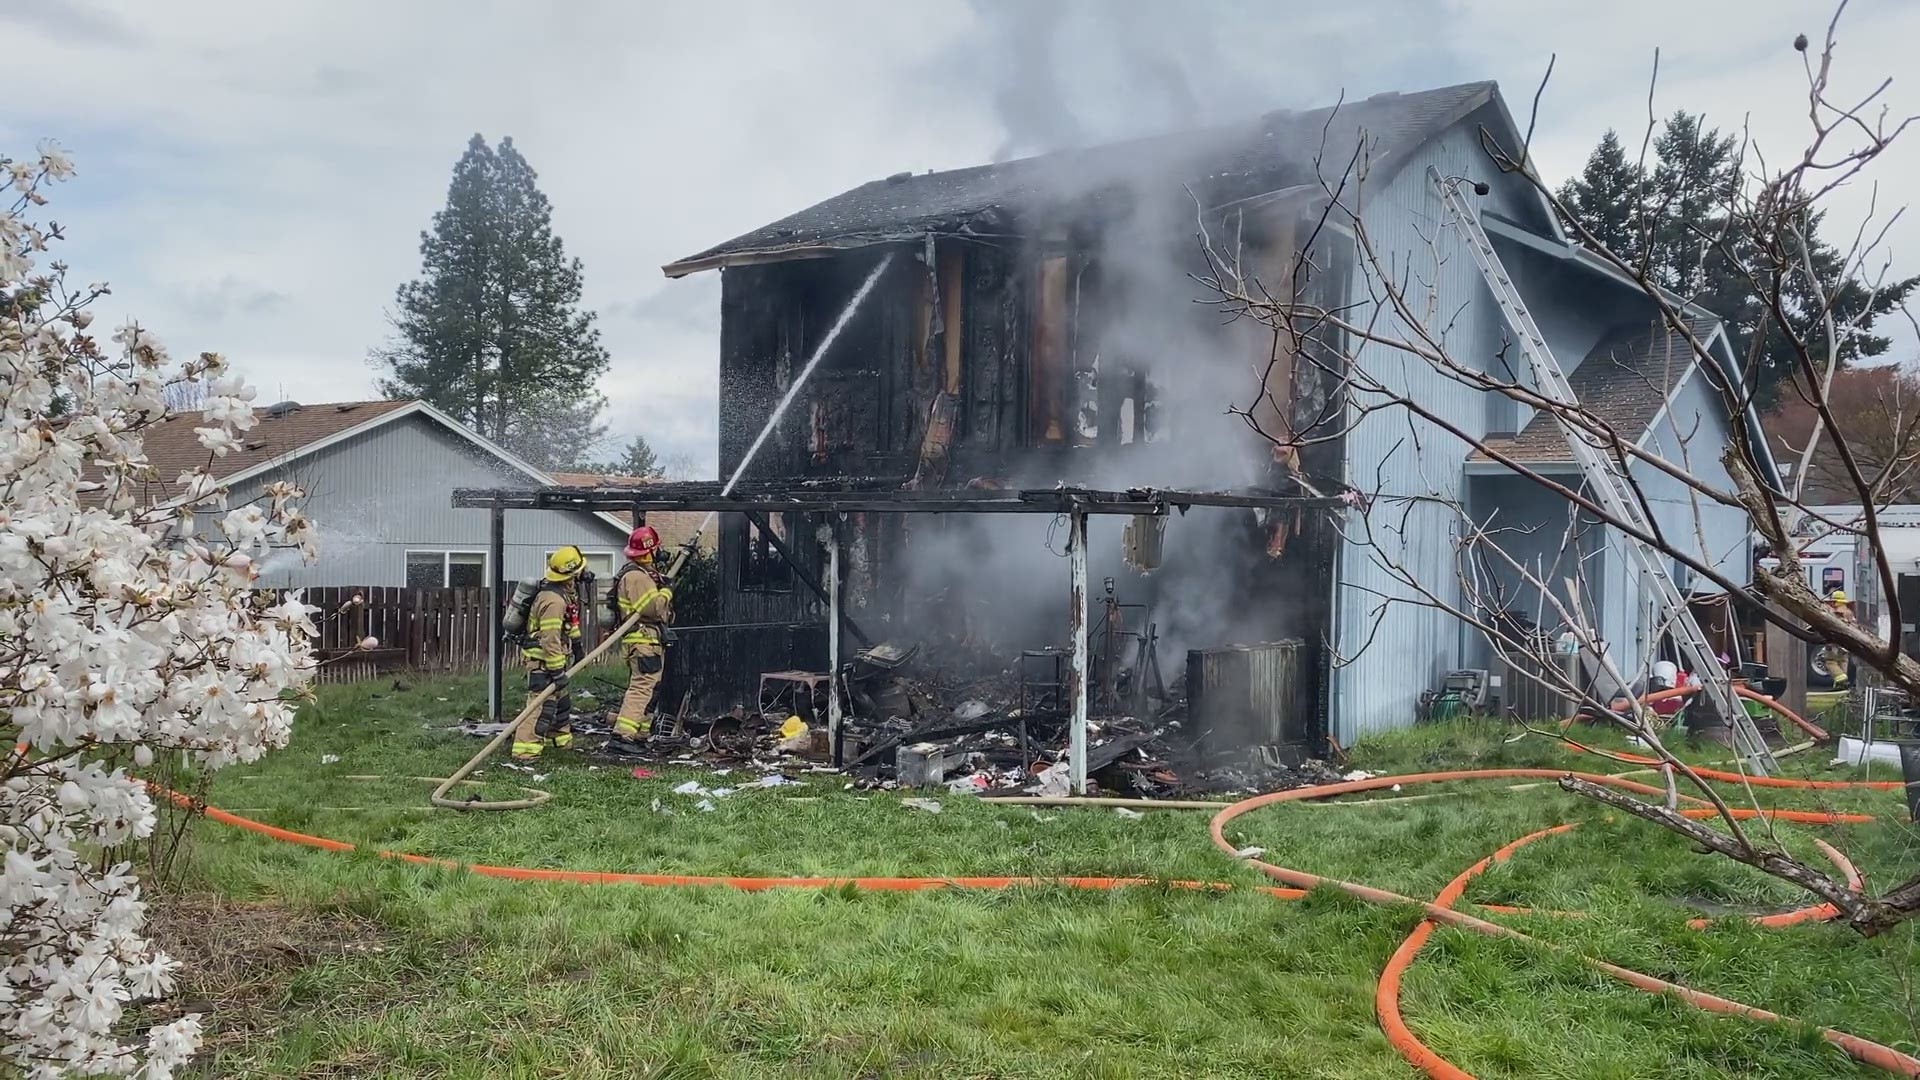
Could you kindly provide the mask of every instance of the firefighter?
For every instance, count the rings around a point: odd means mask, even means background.
[[[530,760],[539,756],[547,744],[563,749],[572,745],[571,702],[567,672],[568,662],[581,652],[576,584],[586,565],[579,548],[569,545],[556,550],[548,559],[545,579],[531,601],[526,615],[523,651],[529,696],[553,686],[554,690],[535,716],[528,717],[515,732],[511,752],[515,759]]]
[[[616,614],[622,623],[637,614],[640,621],[622,637],[622,652],[629,668],[629,681],[614,722],[614,738],[622,740],[639,740],[651,733],[649,710],[664,668],[666,629],[672,620],[673,589],[654,561],[662,543],[655,529],[643,524],[632,531],[625,551],[628,561],[614,578],[613,597]]]
[[[1815,650],[1815,668],[1825,674],[1833,690],[1844,690],[1849,688],[1854,665],[1851,656],[1838,646],[1828,645]],[[1824,597],[1825,601],[1839,617],[1850,623],[1857,622],[1849,595],[1842,589],[1836,588]]]

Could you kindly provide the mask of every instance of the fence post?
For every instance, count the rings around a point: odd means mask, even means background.
[[[491,581],[486,600],[488,609],[486,623],[489,698],[488,696],[489,722],[500,722],[502,717],[503,676],[502,633],[501,621],[505,599],[504,537],[505,527],[505,507],[496,502],[490,509],[489,550],[488,565]]]

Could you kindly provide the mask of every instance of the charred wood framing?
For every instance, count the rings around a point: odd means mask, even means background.
[[[1337,509],[1347,504],[1339,497],[1282,495],[1268,490],[1246,489],[1203,491],[1146,488],[1112,491],[1066,486],[1042,489],[913,491],[874,486],[834,486],[806,482],[741,484],[724,496],[718,483],[661,483],[638,488],[548,486],[537,488],[463,488],[454,490],[452,504],[455,508],[553,509],[585,511],[644,509],[736,512],[1003,513],[1042,513],[1065,515],[1075,509],[1094,514],[1159,515],[1196,506],[1237,507],[1289,511]]]
[[[761,511],[746,511],[745,516],[766,538],[770,546],[790,567],[799,581],[831,608],[836,606],[833,596],[802,558],[773,530],[765,513]],[[840,617],[842,627],[863,645],[871,646],[873,641],[850,616],[841,610]]]

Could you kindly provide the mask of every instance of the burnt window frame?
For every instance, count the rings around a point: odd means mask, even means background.
[[[735,568],[739,592],[784,594],[794,592],[794,569],[746,514],[736,516],[737,555]],[[794,511],[767,514],[768,521],[788,545],[800,552],[796,539],[802,526],[801,515]]]

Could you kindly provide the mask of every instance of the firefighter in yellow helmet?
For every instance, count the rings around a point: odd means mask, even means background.
[[[1833,690],[1844,690],[1849,688],[1852,665],[1851,657],[1841,648],[1829,645],[1816,650],[1815,661],[1817,667],[1827,675]],[[1836,588],[1823,598],[1838,616],[1850,622],[1856,621],[1850,597],[1843,589]]]
[[[638,614],[639,622],[622,637],[622,652],[628,664],[629,681],[615,719],[614,737],[621,740],[637,740],[652,732],[648,712],[664,670],[666,631],[672,620],[673,591],[670,582],[657,567],[655,557],[662,544],[655,529],[642,524],[633,530],[625,550],[628,560],[616,576],[612,594],[616,614],[621,623]]]
[[[566,668],[579,651],[576,584],[586,565],[579,548],[569,545],[556,550],[548,559],[545,578],[528,606],[522,651],[530,696],[553,685],[554,690],[536,714],[525,719],[514,734],[511,752],[516,759],[529,760],[539,756],[547,744],[564,749],[572,744],[570,693]]]

